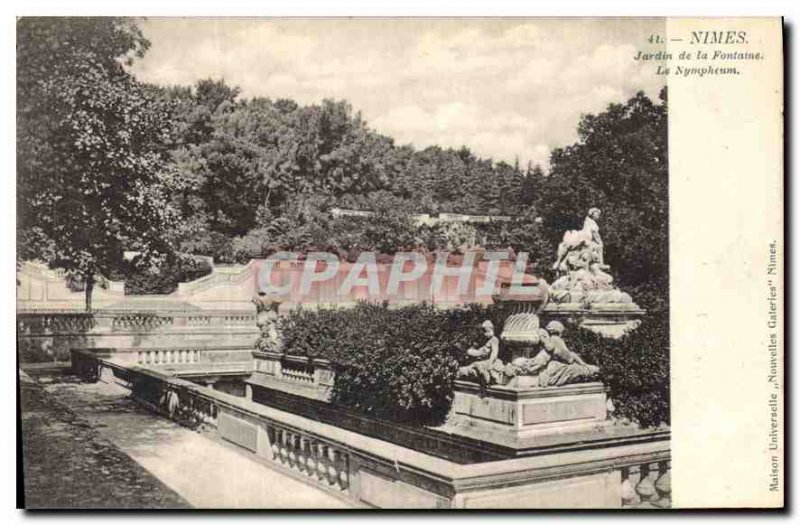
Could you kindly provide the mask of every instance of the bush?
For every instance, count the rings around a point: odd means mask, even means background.
[[[424,304],[391,309],[384,305],[362,303],[350,309],[310,311],[296,310],[281,322],[286,350],[290,354],[329,359],[336,375],[331,401],[336,404],[357,410],[380,418],[408,423],[429,424],[441,423],[449,410],[453,395],[453,383],[458,367],[465,357],[465,349],[483,342],[479,324],[487,315],[487,310],[477,306],[445,311]]]
[[[163,265],[155,271],[149,268],[138,267],[135,262],[121,275],[125,282],[125,295],[156,294],[168,294],[173,292],[178,288],[178,283],[191,281],[212,273],[212,267],[206,260],[183,256]]]
[[[667,309],[648,312],[638,329],[618,340],[605,339],[598,335],[584,330],[572,328],[565,335],[566,343],[585,360],[600,367],[601,380],[610,388],[610,396],[615,405],[615,416],[627,418],[646,428],[670,423],[670,392],[669,315]]]

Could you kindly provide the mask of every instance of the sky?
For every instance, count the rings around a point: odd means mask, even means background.
[[[167,85],[190,85],[203,78],[224,79],[228,84],[241,87],[243,97],[290,98],[307,105],[329,98],[348,100],[374,130],[394,138],[398,145],[467,147],[480,156],[526,165],[529,160],[546,168],[551,149],[575,143],[581,114],[602,112],[610,103],[624,102],[641,89],[655,99],[664,81],[654,74],[654,64],[634,61],[637,49],[647,49],[646,39],[653,32],[664,32],[664,19],[271,19],[223,19],[153,18],[140,21],[140,26],[152,45],[146,56],[133,65],[133,73],[143,81]]]

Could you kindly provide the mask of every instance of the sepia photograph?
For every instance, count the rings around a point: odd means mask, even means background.
[[[21,481],[25,509],[672,509],[671,309],[672,217],[670,107],[673,82],[734,80],[761,58],[736,48],[754,39],[746,30],[669,32],[667,18],[206,18],[20,17],[16,22],[16,301]],[[671,47],[680,43],[711,50],[686,63]],[[775,426],[774,451],[784,439]]]

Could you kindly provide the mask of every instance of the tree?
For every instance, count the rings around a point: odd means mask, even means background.
[[[110,273],[122,263],[123,249],[138,250],[144,259],[157,259],[170,251],[162,234],[173,218],[166,191],[171,181],[164,168],[170,130],[169,107],[152,88],[138,83],[126,70],[134,58],[143,56],[149,44],[132,21],[112,18],[22,18],[17,25],[17,63],[18,258],[37,258],[84,280],[87,310],[91,310],[91,299],[97,273]]]

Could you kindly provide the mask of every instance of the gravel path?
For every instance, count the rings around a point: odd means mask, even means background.
[[[118,385],[99,382],[92,384],[80,383],[70,375],[48,375],[36,376],[35,383],[28,378],[21,378],[23,434],[25,449],[26,505],[30,508],[272,508],[280,509],[349,508],[350,503],[270,468],[242,449],[180,426],[167,419],[148,412],[128,397],[128,391]]]
[[[21,421],[23,440],[23,461],[25,504],[28,509],[164,508],[189,508],[188,503],[102,436],[85,420],[56,400],[25,374],[20,374]]]

